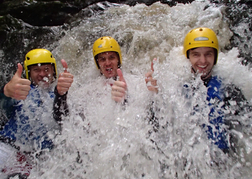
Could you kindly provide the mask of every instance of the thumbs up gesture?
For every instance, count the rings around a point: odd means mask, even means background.
[[[153,92],[158,93],[157,82],[157,80],[153,79],[152,75],[154,71],[153,62],[154,61],[158,59],[154,58],[151,64],[151,71],[145,74],[146,79],[145,77],[145,79],[147,87],[149,91],[155,91]]]
[[[27,95],[29,94],[30,88],[30,84],[31,84],[30,80],[26,79],[22,79],[21,77],[23,69],[22,65],[19,62],[18,64],[18,68],[15,74],[11,80],[6,84],[4,88],[4,92],[5,96],[13,98],[17,100],[22,100],[26,99]]]
[[[65,60],[63,59],[62,58],[61,62],[64,69],[64,72],[59,75],[57,86],[57,90],[60,95],[64,95],[69,89],[70,88],[73,81],[73,77],[74,77],[72,74],[67,71],[68,66]]]
[[[119,78],[118,81],[115,81],[112,87],[111,96],[112,94],[112,99],[117,102],[122,102],[125,98],[127,90],[127,85],[122,73],[121,69],[117,69],[117,74]]]

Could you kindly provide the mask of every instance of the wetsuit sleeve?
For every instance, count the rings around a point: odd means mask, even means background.
[[[250,123],[252,116],[251,117],[252,111],[252,107],[248,102],[239,88],[234,85],[228,85],[225,89],[226,93],[225,94],[224,103],[226,111],[228,111],[225,116],[225,123],[229,130],[232,130],[244,133],[246,133],[251,136],[251,128]],[[236,146],[240,138],[233,133],[231,133],[230,136],[230,140],[231,148],[235,151],[238,146]]]
[[[67,103],[67,93],[63,94],[65,95],[60,95],[57,90],[57,88],[56,86],[54,91],[55,95],[53,109],[53,116],[55,120],[59,123],[62,121],[62,116],[66,116],[69,115],[69,109]]]
[[[148,121],[148,125],[149,124],[153,127],[153,131],[156,132],[158,131],[159,127],[159,121],[157,117],[156,116],[156,112],[160,112],[159,111],[154,104],[154,101],[153,101],[148,105],[147,109],[148,107],[146,119]]]
[[[225,89],[226,94],[225,92],[224,101],[223,99],[226,108],[228,108],[235,116],[239,116],[245,113],[252,112],[252,107],[248,102],[244,96],[242,92],[239,88],[234,85],[228,85]]]
[[[4,126],[7,121],[11,118],[15,111],[14,109],[14,105],[18,102],[16,100],[11,98],[4,95],[4,88],[5,84],[0,90],[0,129]]]
[[[128,100],[129,96],[127,95],[125,99],[123,100],[122,105],[122,106],[125,111],[127,104],[128,106]]]

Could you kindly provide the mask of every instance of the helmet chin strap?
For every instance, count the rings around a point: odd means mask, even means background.
[[[208,79],[209,79],[211,75],[210,75],[212,71],[212,69],[204,76],[206,77],[202,77],[200,78],[204,81],[208,81]]]
[[[198,71],[194,71],[196,70],[191,66],[191,70],[195,73]]]
[[[204,76],[206,77],[202,77],[200,78],[204,81],[208,80],[211,75],[209,77],[209,73],[210,75],[212,71],[212,69],[205,75]],[[192,66],[191,69],[194,73],[198,73],[197,72]]]

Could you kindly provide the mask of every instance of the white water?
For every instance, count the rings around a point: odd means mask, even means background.
[[[38,159],[28,179],[67,178],[75,179],[138,178],[154,179],[159,178],[251,178],[252,146],[252,138],[241,131],[235,131],[239,137],[239,150],[237,155],[227,156],[216,147],[211,145],[198,124],[207,123],[207,111],[191,116],[191,105],[204,103],[204,92],[197,94],[197,98],[189,105],[181,93],[183,83],[191,78],[190,65],[182,53],[183,38],[189,30],[201,26],[212,28],[217,33],[220,45],[219,59],[215,68],[214,73],[226,78],[226,82],[232,82],[241,88],[248,101],[252,103],[251,82],[251,70],[239,65],[238,52],[236,48],[228,52],[224,51],[224,47],[229,44],[229,40],[232,34],[223,18],[224,7],[210,7],[204,10],[208,2],[194,2],[190,4],[179,4],[173,7],[159,3],[148,6],[141,4],[131,7],[126,5],[111,7],[100,14],[95,14],[89,18],[82,19],[80,25],[67,31],[67,35],[58,42],[58,46],[53,52],[58,62],[58,72],[63,70],[60,64],[60,59],[64,58],[68,63],[69,69],[75,76],[73,85],[68,94],[68,101],[70,109],[70,116],[64,120],[62,135],[58,136],[54,142],[58,145],[54,150],[43,155],[44,160]],[[114,37],[121,46],[123,61],[122,68],[128,87],[129,103],[125,108],[111,100],[111,89],[109,80],[105,80],[100,75],[94,63],[92,55],[92,44],[97,38],[108,35]],[[150,70],[151,59],[158,57],[158,61],[154,66],[154,75],[158,82],[161,90],[158,96],[147,91],[143,75]],[[147,133],[153,129],[146,119],[150,101],[154,101],[157,108],[156,114],[160,121],[160,127],[158,132]],[[244,116],[239,120],[250,125],[251,121],[248,117]],[[205,90],[204,84],[199,89]]]

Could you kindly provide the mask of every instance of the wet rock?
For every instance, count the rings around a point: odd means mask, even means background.
[[[65,1],[67,0],[53,1],[49,0],[45,1],[39,0],[36,1],[32,0],[24,0],[20,2],[20,0],[6,0],[4,1],[0,1],[0,16],[5,16],[8,14],[15,18],[20,19],[27,23],[31,25],[38,26],[50,26],[61,25],[69,21],[70,18],[75,14],[79,12],[80,10],[85,8],[92,4],[102,1],[98,0],[92,0],[84,1],[76,0],[72,0]],[[153,3],[158,1],[156,0],[110,0],[107,2],[116,3],[127,4],[132,6],[138,3],[143,3],[147,5],[151,5]],[[161,2],[167,4],[171,6],[175,5],[178,3],[186,3],[194,1],[192,0],[186,0],[170,1],[162,0]]]

